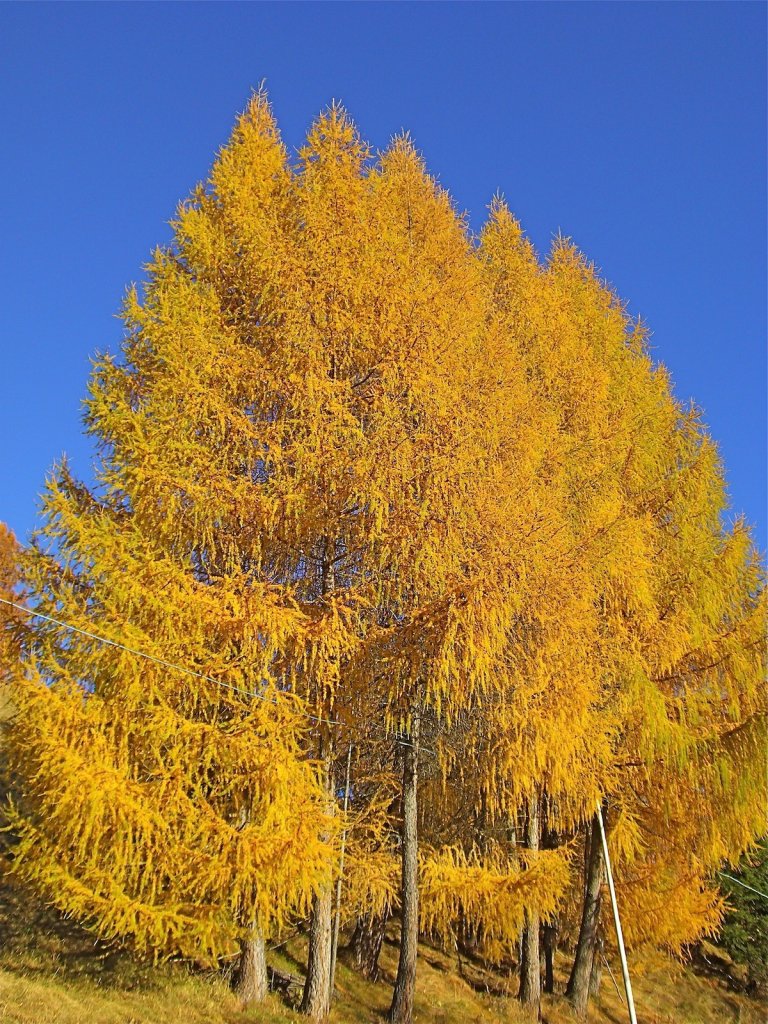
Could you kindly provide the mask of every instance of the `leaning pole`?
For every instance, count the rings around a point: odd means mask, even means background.
[[[620,955],[623,978],[627,999],[630,1024],[637,1024],[634,1002],[625,949],[614,885],[606,835],[601,806],[598,802],[597,809],[597,815],[601,836],[604,857],[618,945]]]

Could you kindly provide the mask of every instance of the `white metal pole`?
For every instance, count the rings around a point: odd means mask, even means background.
[[[630,1024],[637,1024],[631,982],[629,974],[623,937],[616,897],[601,805],[597,804],[597,815],[601,836],[604,857],[615,926],[629,1013]]]

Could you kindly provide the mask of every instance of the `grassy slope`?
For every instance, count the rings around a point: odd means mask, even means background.
[[[39,923],[34,932],[27,930],[23,936],[7,934],[0,960],[0,1020],[12,1024],[221,1024],[273,1024],[306,1021],[278,995],[271,995],[264,1006],[244,1013],[220,976],[190,973],[177,964],[155,969],[96,947],[80,932],[75,942],[65,926],[54,930]],[[423,946],[419,970],[416,1018],[422,1024],[522,1024],[526,1019],[515,1000],[505,995],[503,977],[462,963],[431,946]],[[766,1019],[765,1007],[726,991],[718,982],[678,969],[660,957],[646,961],[634,979],[640,1024],[725,1024],[729,1021],[760,1024]],[[331,1020],[337,1024],[366,1024],[381,1021],[389,1003],[397,953],[394,942],[387,942],[382,953],[383,980],[375,985],[365,982],[342,961],[337,972],[337,998]],[[607,1024],[627,1020],[609,976],[604,977],[600,1001],[591,1009],[590,1020]],[[271,954],[271,962],[282,970],[298,975],[304,952],[301,940],[295,940],[285,949]],[[543,1011],[547,1024],[565,1024],[574,1020],[564,999],[545,997]]]

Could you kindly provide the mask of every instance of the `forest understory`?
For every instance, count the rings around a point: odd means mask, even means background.
[[[99,941],[75,923],[42,906],[31,894],[7,883],[0,888],[0,1020],[13,1024],[230,1024],[298,1022],[307,1020],[296,1011],[301,989],[294,983],[285,988],[285,978],[303,979],[307,939],[298,935],[267,955],[271,974],[279,983],[262,1005],[244,1011],[229,984],[225,971],[195,970],[180,962],[155,965]],[[728,979],[657,953],[647,953],[631,964],[639,1024],[763,1024],[768,1014],[768,1003],[732,990]],[[414,1019],[425,1024],[520,1024],[530,1020],[516,998],[517,972],[495,970],[479,961],[421,942]],[[397,923],[393,921],[381,951],[379,981],[369,982],[353,969],[342,938],[330,1024],[372,1024],[385,1020],[397,967]],[[626,1008],[608,973],[603,971],[599,994],[590,1004],[588,1021],[598,1024],[620,1024],[628,1018]],[[541,1020],[546,1024],[570,1024],[578,1019],[562,994],[571,960],[563,954],[555,965],[556,995],[543,995]],[[611,964],[620,987],[618,964]]]

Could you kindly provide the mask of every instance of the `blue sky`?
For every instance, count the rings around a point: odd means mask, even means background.
[[[203,177],[252,88],[265,79],[285,140],[297,148],[314,115],[334,97],[344,102],[373,146],[382,147],[402,128],[409,129],[432,170],[479,228],[493,193],[500,189],[542,254],[558,230],[572,237],[650,327],[655,356],[671,369],[678,397],[696,400],[722,449],[735,510],[748,515],[762,550],[766,548],[766,5],[730,3],[245,4],[0,4],[0,291],[2,363],[0,414],[0,514],[23,540],[35,523],[38,496],[51,463],[66,451],[79,475],[89,478],[93,450],[81,431],[80,408],[93,352],[118,348],[122,329],[115,316],[127,283],[138,280],[152,246],[169,238],[167,223],[178,201]]]

